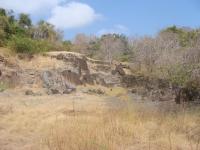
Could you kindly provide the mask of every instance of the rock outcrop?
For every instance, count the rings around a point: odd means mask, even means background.
[[[4,57],[0,55],[0,82],[3,82],[5,84],[11,86],[9,87],[14,87],[18,85],[20,81],[19,74],[19,70],[20,72],[19,66],[10,62]]]
[[[0,55],[0,82],[5,82],[12,87],[18,87],[16,86],[24,87],[29,90],[24,94],[29,95],[35,95],[31,92],[31,88],[41,88],[45,90],[47,94],[68,94],[76,90],[76,87],[80,85],[84,85],[88,84],[93,85],[100,85],[108,87],[118,86],[122,86],[128,88],[134,94],[139,94],[147,97],[152,100],[156,100],[163,101],[175,99],[176,102],[179,103],[186,101],[192,101],[200,98],[200,93],[198,90],[183,88],[175,88],[171,85],[169,81],[162,79],[157,79],[138,75],[134,75],[128,64],[118,63],[116,62],[112,64],[105,62],[88,58],[83,55],[77,53],[67,52],[50,52],[43,55],[42,57],[42,61],[46,61],[52,65],[46,65],[40,66],[37,64],[41,62],[35,62],[36,57],[31,57],[31,59],[27,59],[23,58],[23,60],[19,59],[14,64],[8,61],[5,57]],[[32,64],[25,68],[20,62],[21,60],[23,64],[25,60],[26,62]],[[34,68],[31,66],[33,64],[40,67]],[[56,64],[50,63],[55,62]]]

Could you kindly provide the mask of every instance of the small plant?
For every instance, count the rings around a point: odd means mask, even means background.
[[[2,82],[0,82],[0,92],[2,92],[6,90],[8,88],[6,84]]]

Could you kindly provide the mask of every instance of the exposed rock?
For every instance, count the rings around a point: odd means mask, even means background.
[[[130,92],[134,94],[138,93],[137,92],[137,89],[135,88],[133,89],[131,89]]]
[[[83,59],[79,58],[76,58],[74,62],[75,63],[75,67],[76,66],[79,68],[80,72],[79,71],[80,76],[84,71],[87,75],[88,74],[90,73],[87,63],[87,62],[85,57],[81,58]]]
[[[89,94],[93,94],[104,95],[105,93],[105,91],[99,88],[97,89],[90,89],[86,92]]]
[[[103,86],[107,86],[107,84],[103,78],[99,78],[99,77],[95,79],[96,83]]]
[[[97,63],[96,67],[96,71],[109,73],[111,69],[111,65],[104,65],[106,64],[101,65],[103,64],[99,65]]]
[[[93,85],[95,80],[94,76],[87,74],[82,77],[82,82],[85,84],[89,84]]]
[[[52,94],[61,94],[59,90],[57,89],[50,89],[48,93],[49,95]]]
[[[32,90],[27,90],[26,92],[25,90],[25,95],[32,95],[33,97],[34,93]]]
[[[71,70],[65,70],[60,72],[56,70],[51,70],[53,71],[46,71],[42,74],[42,78],[44,85],[45,88],[49,89],[49,94],[63,94],[70,93],[70,92],[75,90],[77,85],[81,85],[82,83],[82,82],[79,75],[75,73],[70,71]]]
[[[63,54],[59,54],[56,56],[57,60],[63,60],[64,59],[64,55]]]
[[[117,71],[116,73],[116,70],[112,70],[111,73],[112,75],[116,75]]]
[[[32,54],[18,54],[18,58],[21,60],[25,60],[29,61],[34,58],[34,55]]]
[[[26,90],[25,93],[25,95],[30,96],[41,96],[43,94],[36,92],[31,91],[33,90]]]
[[[74,53],[61,53],[59,54],[49,53],[51,57],[53,57],[54,59],[54,56],[57,60],[61,60],[63,61],[72,63],[74,66],[74,67],[78,69],[78,74],[80,75],[84,74],[88,74],[90,73],[87,63],[87,58],[83,55],[78,54]]]
[[[77,90],[75,89],[65,89],[67,90],[63,91],[63,94],[69,94]]]
[[[117,65],[115,69],[115,72],[119,73],[119,75],[124,76],[125,75],[125,71],[123,70],[123,66],[120,64],[121,65]]]
[[[52,66],[48,65],[43,65],[46,67],[40,68],[41,67],[35,68],[27,67],[23,65],[20,66],[20,62],[14,61],[9,61],[4,57],[0,55],[0,82],[3,81],[10,86],[14,87],[17,86],[23,86],[27,88],[37,87],[41,88],[42,86],[46,89],[48,94],[68,94],[76,90],[76,86],[81,85],[87,84],[94,85],[96,84],[108,87],[121,86],[132,89],[130,92],[135,94],[139,94],[153,100],[160,100],[160,101],[173,99],[175,96],[175,100],[178,104],[184,101],[192,101],[200,98],[200,92],[197,90],[189,88],[182,88],[172,89],[169,81],[161,79],[154,78],[138,75],[133,74],[130,68],[129,64],[114,62],[112,64],[98,60],[94,60],[86,57],[80,54],[71,52],[51,52],[44,55],[49,60],[55,59],[54,61],[59,60],[59,65]],[[24,60],[28,62],[27,60],[36,59],[32,55],[28,56],[24,55],[19,55],[18,58]],[[90,93],[103,94],[104,92],[100,90],[91,90]],[[34,91],[26,91],[25,94],[28,95],[35,95]],[[35,63],[31,61],[30,65]],[[197,71],[196,75],[199,75]],[[114,65],[116,67],[113,69]],[[193,80],[196,82],[196,79]]]
[[[1,75],[0,81],[2,81],[11,87],[15,87],[19,84],[20,80],[19,76],[17,72],[18,71],[14,71],[8,70],[4,72],[5,73]]]
[[[70,86],[70,84],[74,84],[74,86],[73,87],[77,85],[81,85],[82,83],[80,79],[80,75],[76,74],[77,73],[70,71],[72,70],[63,70],[65,71],[61,72],[62,76],[64,77],[65,81],[68,81],[68,86],[70,87],[73,85]]]
[[[2,63],[6,61],[4,57],[0,55],[0,62]]]

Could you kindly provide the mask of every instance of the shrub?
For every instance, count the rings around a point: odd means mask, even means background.
[[[18,53],[25,53],[29,54],[40,53],[44,52],[49,51],[51,47],[48,43],[47,41],[39,40],[34,40],[30,38],[17,36],[13,36],[15,37],[12,37],[10,41],[8,43],[9,47],[13,50]]]
[[[186,83],[190,81],[191,71],[190,66],[179,65],[175,65],[172,67],[171,65],[171,67],[168,71],[169,78],[173,84],[184,86],[186,85]]]
[[[0,83],[0,92],[2,92],[8,88],[8,87],[5,83],[1,82]]]
[[[0,28],[0,46],[4,46],[6,42],[6,33],[2,30]]]

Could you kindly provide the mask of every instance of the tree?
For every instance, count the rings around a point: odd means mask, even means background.
[[[38,22],[37,26],[33,27],[32,32],[32,37],[35,39],[43,39],[53,42],[57,41],[62,39],[62,33],[60,31],[56,30],[55,30],[54,26],[49,23],[42,20]]]
[[[6,10],[2,8],[0,8],[0,16],[6,16]]]
[[[32,26],[32,22],[29,16],[29,15],[22,13],[21,13],[19,17],[19,25],[23,28],[30,28]]]
[[[80,33],[78,34],[77,34],[73,42],[74,46],[74,51],[79,52],[83,54],[87,54],[89,46],[90,39],[91,38],[87,36],[84,34]]]
[[[70,51],[72,47],[72,45],[71,41],[65,41],[67,40],[63,41],[63,45],[65,50],[68,51]]]
[[[121,35],[115,34],[106,34],[108,35],[103,35],[100,40],[100,44],[101,58],[111,63],[112,63],[113,59],[120,59],[120,57],[124,55],[128,50],[128,42],[127,42],[125,37]]]
[[[5,16],[0,16],[0,44],[1,46],[5,44],[5,42],[8,38],[11,33],[11,30],[9,24],[8,18]]]

